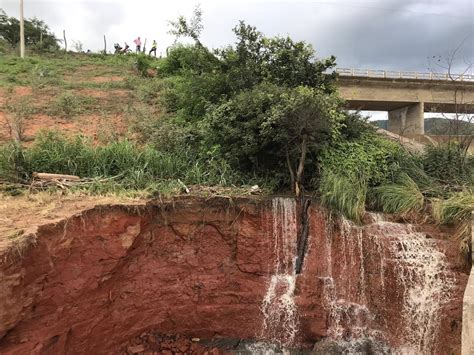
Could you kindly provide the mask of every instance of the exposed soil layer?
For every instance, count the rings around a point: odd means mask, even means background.
[[[217,341],[228,339],[257,339],[261,333],[262,317],[260,308],[275,260],[272,232],[272,217],[271,202],[263,200],[194,199],[130,206],[98,206],[57,222],[39,226],[33,243],[26,244],[20,256],[12,253],[3,256],[0,270],[0,354],[66,353],[73,354],[203,352],[216,353],[224,351],[224,344]],[[360,248],[367,251],[367,256],[354,263],[353,273],[343,269],[342,228],[339,220],[329,217],[320,207],[312,206],[309,210],[310,229],[308,250],[301,274],[297,278],[295,299],[298,309],[300,327],[296,342],[299,347],[311,349],[316,342],[328,337],[330,319],[325,284],[329,269],[334,270],[334,278],[340,285],[346,282],[345,291],[354,291],[358,284],[347,281],[364,271],[364,296],[376,317],[370,321],[386,335],[386,341],[393,347],[401,345],[404,325],[401,315],[400,287],[396,275],[396,260],[388,258],[382,284],[380,262],[374,255],[373,236],[380,231],[375,223],[363,228]],[[450,301],[443,306],[436,346],[437,354],[459,353],[463,291],[467,280],[466,270],[457,260],[457,244],[439,238],[435,244],[446,256],[454,285]],[[328,259],[328,230],[334,242]],[[209,345],[191,340],[195,338],[217,342]],[[434,238],[435,227],[429,235]]]

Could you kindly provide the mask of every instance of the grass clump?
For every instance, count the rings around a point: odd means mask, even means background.
[[[443,200],[435,200],[433,203],[433,215],[438,223],[445,224],[449,224],[458,223],[470,218],[471,216],[471,212],[474,207],[474,196],[471,191],[467,190],[466,191],[455,193],[447,199]]]
[[[320,160],[321,178],[319,182],[319,190],[323,204],[340,212],[350,219],[360,221],[365,211],[365,204],[372,204],[370,191],[375,187],[391,182],[400,173],[402,160],[411,159],[403,153],[401,147],[395,143],[386,140],[369,131],[361,136],[351,140],[342,141],[323,150]]]
[[[330,172],[323,173],[320,183],[321,199],[322,204],[341,213],[351,220],[360,221],[365,211],[365,206],[367,190],[367,185],[364,181],[352,179],[341,175]]]
[[[387,184],[375,188],[375,193],[377,197],[378,203],[381,207],[383,212],[397,214],[402,216],[413,212],[419,212],[423,209],[424,203],[424,197],[418,186],[406,173],[402,173],[395,183]]]
[[[472,212],[474,209],[474,196],[471,190],[467,190],[453,194],[448,199],[442,200],[437,200],[433,201],[433,215],[439,224],[453,224],[457,226],[453,239],[459,241],[459,248],[461,257],[468,263],[472,263],[471,257],[472,255]]]

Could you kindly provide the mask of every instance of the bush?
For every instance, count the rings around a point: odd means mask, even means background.
[[[147,77],[149,76],[149,72],[148,72],[152,67],[153,69],[153,59],[145,55],[139,54],[137,54],[135,62],[135,66],[139,74],[143,77]]]
[[[323,204],[334,209],[349,218],[359,221],[365,210],[365,204],[375,206],[377,201],[375,200],[376,194],[368,194],[372,189],[384,184],[392,184],[403,171],[403,167],[416,166],[415,158],[408,155],[401,146],[380,136],[368,130],[362,134],[356,139],[348,141],[341,140],[337,143],[326,147],[322,152],[319,163],[321,175],[320,181],[313,179],[313,186],[319,190]]]
[[[324,149],[320,158],[320,169],[323,171],[330,171],[338,175],[351,177],[355,180],[361,179],[367,183],[368,187],[374,187],[386,182],[394,180],[400,170],[400,162],[405,159],[411,159],[405,153],[400,145],[375,134],[374,132],[362,135],[359,139],[348,141],[340,141]]]
[[[432,204],[433,206],[433,215],[438,222],[442,224],[455,224],[457,228],[453,238],[459,242],[460,250],[460,255],[468,264],[472,264],[472,232],[471,228],[472,222],[472,212],[474,209],[474,196],[471,190],[467,190],[452,194],[447,200],[434,200]]]
[[[470,160],[458,144],[454,143],[449,143],[451,144],[436,146],[428,146],[425,151],[423,158],[423,163],[424,169],[427,174],[441,183],[449,186],[470,184],[472,182],[473,172]]]

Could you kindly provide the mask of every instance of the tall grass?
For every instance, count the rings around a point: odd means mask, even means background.
[[[424,203],[424,197],[417,184],[405,173],[402,172],[395,183],[383,185],[375,188],[375,194],[379,205],[384,213],[392,213],[401,215],[405,215],[411,212],[419,212],[423,209]]]
[[[91,189],[98,191],[102,189],[153,189],[163,187],[164,183],[174,185],[172,181],[180,180],[186,184],[221,185],[239,184],[241,180],[240,176],[229,168],[225,161],[213,158],[204,158],[183,147],[181,151],[169,152],[160,151],[150,145],[142,146],[124,139],[101,146],[95,146],[89,138],[81,137],[67,138],[55,132],[45,132],[39,135],[33,146],[25,149],[18,144],[6,146],[0,149],[0,178],[7,180],[27,180],[31,178],[33,172],[42,172],[77,175],[83,178],[111,178],[108,183],[91,185]]]
[[[465,191],[452,194],[450,198],[443,200],[433,200],[433,215],[437,222],[443,224],[447,224],[458,223],[470,218],[472,210],[474,209],[474,196],[471,191],[465,189]]]
[[[460,245],[460,253],[464,260],[472,263],[471,257],[472,247],[472,233],[471,226],[472,212],[474,209],[474,196],[470,190],[467,190],[453,194],[450,198],[443,200],[434,200],[432,204],[433,208],[433,215],[439,224],[455,224],[457,227],[456,231],[454,235],[454,239],[459,241]]]
[[[367,185],[364,181],[364,179],[359,179],[351,178],[330,172],[325,172],[321,178],[320,185],[321,200],[322,204],[339,212],[348,218],[356,221],[360,221],[365,211],[365,205],[367,190]]]

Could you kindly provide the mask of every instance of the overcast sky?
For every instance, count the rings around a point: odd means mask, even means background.
[[[82,41],[85,49],[98,50],[103,48],[103,34],[107,37],[108,49],[112,50],[113,43],[127,41],[130,45],[136,36],[158,41],[160,53],[174,41],[167,33],[169,29],[168,22],[181,14],[187,16],[191,14],[195,5],[202,4],[204,28],[201,41],[212,47],[221,47],[234,41],[232,29],[240,19],[255,26],[267,35],[289,35],[294,39],[307,41],[313,45],[319,57],[335,54],[339,67],[347,67],[402,70],[427,70],[429,66],[428,57],[444,56],[464,41],[461,56],[457,64],[459,70],[465,66],[464,61],[474,62],[474,0],[324,0],[320,1],[306,0],[293,1],[241,0],[202,0],[198,1],[182,0],[165,1],[123,0],[24,0],[26,17],[37,17],[44,20],[58,37],[62,37],[62,30],[65,28],[69,44],[74,40]],[[0,5],[10,16],[19,16],[19,0],[0,0]]]

